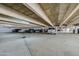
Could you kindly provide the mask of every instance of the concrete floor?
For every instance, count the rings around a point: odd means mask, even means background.
[[[79,56],[79,34],[59,34],[55,35],[45,34],[40,34],[34,33],[36,34],[31,33],[33,34],[23,33],[0,33],[0,56]],[[27,38],[22,38],[24,36]]]

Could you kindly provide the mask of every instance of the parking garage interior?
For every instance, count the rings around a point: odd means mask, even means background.
[[[0,3],[0,56],[79,56],[79,3]]]

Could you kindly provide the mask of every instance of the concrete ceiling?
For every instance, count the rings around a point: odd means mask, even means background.
[[[60,26],[60,27],[64,25],[64,24],[68,26],[73,25],[79,23],[79,4],[75,3],[37,3],[39,4],[35,3],[3,3],[5,4],[0,4],[0,20],[0,24],[3,24],[1,22],[5,21],[3,22],[6,24],[7,23],[11,24],[12,22],[16,24],[20,24],[14,27],[20,27],[18,26],[23,27],[27,27],[31,26],[31,27],[35,26],[39,27],[39,26],[43,27],[50,26]],[[6,20],[8,22],[5,23]]]

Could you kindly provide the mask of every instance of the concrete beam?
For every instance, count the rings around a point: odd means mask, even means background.
[[[27,28],[38,27],[36,26],[25,26],[21,25],[21,26],[9,24],[0,24],[0,26],[4,27],[15,28]]]
[[[22,29],[31,28],[41,28],[41,26],[36,26],[30,25],[26,24],[28,25],[25,24],[13,23],[12,22],[0,21],[0,26],[4,27],[13,28],[18,28]]]
[[[60,25],[60,27],[72,16],[78,9],[79,11],[79,3],[75,8],[69,15]]]
[[[36,21],[36,20],[24,15],[25,14],[22,14],[12,9],[7,7],[0,4],[0,14],[2,14],[6,15],[20,19],[30,22],[34,23],[39,25],[46,26],[46,25],[40,22]]]
[[[67,4],[61,3],[63,4],[59,4],[59,13],[58,18],[60,24],[64,19],[65,15],[66,14],[68,10],[69,4]]]
[[[2,17],[0,15],[0,20],[3,21],[14,22],[15,23],[24,24],[30,26],[39,26],[37,25],[31,24],[27,22],[19,20],[20,19],[15,19]]]
[[[4,27],[13,28],[18,28],[22,29],[31,28],[41,28],[41,26],[37,26],[29,25],[27,23],[27,25],[15,23],[8,22],[2,21],[0,21],[0,26]]]
[[[15,22],[17,23],[13,22],[5,21],[0,21],[0,27],[2,23],[2,25],[11,25],[17,27],[17,26],[24,27],[32,27],[36,25],[24,24],[19,23]],[[40,27],[42,26],[38,26],[36,27]]]
[[[79,23],[79,15],[76,16],[76,17],[72,19],[73,21],[67,25],[69,26]]]
[[[44,22],[45,21],[51,25],[52,26],[53,26],[52,22],[50,20],[42,9],[39,4],[35,3],[24,3],[24,5],[34,12],[36,14],[42,18],[43,20],[44,18]]]

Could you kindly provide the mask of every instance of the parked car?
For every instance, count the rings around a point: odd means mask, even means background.
[[[49,28],[48,30],[48,34],[56,34],[56,32],[55,28]]]
[[[13,29],[12,32],[18,32],[22,29]]]

